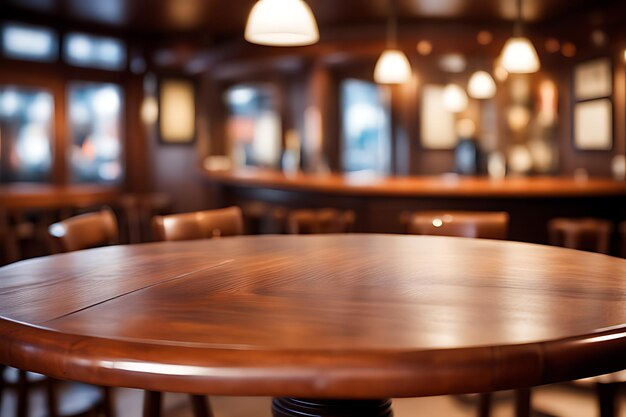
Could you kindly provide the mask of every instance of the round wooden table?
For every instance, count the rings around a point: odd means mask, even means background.
[[[0,268],[0,363],[63,378],[98,384],[201,394],[274,396],[275,416],[315,415],[346,416],[357,412],[365,416],[385,416],[391,412],[388,398],[491,391],[527,387],[626,369],[626,261],[602,255],[521,243],[458,238],[355,234],[343,235],[238,237],[213,240],[108,247],[30,260]]]

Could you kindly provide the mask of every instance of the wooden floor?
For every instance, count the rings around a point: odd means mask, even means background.
[[[538,388],[533,391],[533,406],[537,410],[536,417],[598,417],[593,391],[589,389],[582,389],[564,385],[555,385]],[[447,397],[438,397],[403,399],[394,400],[395,417],[437,417],[471,417],[476,415],[470,397]],[[267,398],[211,397],[215,417],[271,417],[271,400]],[[142,413],[142,391],[127,389],[116,389],[117,417],[140,417]],[[166,394],[163,417],[193,417],[187,396],[179,394]],[[497,394],[493,417],[513,417],[513,412],[510,394],[505,392]],[[45,417],[43,393],[38,391],[32,397],[31,417]],[[4,395],[0,417],[15,417],[15,400],[10,392]],[[620,416],[626,416],[626,392],[622,392],[620,399],[621,409]],[[82,392],[82,397],[91,395],[92,391],[87,388]],[[80,401],[85,398],[73,398],[73,402]]]

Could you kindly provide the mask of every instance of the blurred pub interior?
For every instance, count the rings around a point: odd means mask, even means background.
[[[51,253],[44,235],[50,223],[106,203],[119,214],[123,243],[151,240],[148,217],[159,212],[186,212],[238,205],[243,208],[248,233],[280,232],[281,210],[328,207],[356,211],[355,232],[402,233],[401,214],[409,209],[506,211],[510,217],[509,239],[548,244],[548,222],[554,218],[596,217],[613,223],[609,252],[617,256],[624,247],[616,225],[626,219],[626,0],[307,0],[319,30],[319,40],[293,46],[260,45],[244,40],[247,20],[256,0],[3,0],[0,4],[0,212],[5,230],[12,229],[18,243],[0,263]],[[510,37],[528,37],[532,53],[519,49],[508,59],[503,50]],[[397,67],[378,68],[379,57],[388,48],[402,52],[395,56]],[[134,198],[153,196],[146,211],[130,210]],[[55,195],[67,204],[44,202]]]
[[[0,108],[0,178],[7,199],[26,185],[113,187],[121,193],[162,193],[171,199],[170,211],[183,212],[259,200],[289,206],[326,205],[353,208],[363,202],[347,199],[329,182],[325,195],[337,200],[306,199],[304,195],[277,195],[276,188],[305,186],[329,175],[344,186],[378,184],[381,178],[442,178],[433,187],[443,189],[467,177],[500,180],[505,190],[520,184],[506,179],[573,178],[579,184],[591,178],[624,181],[626,146],[626,32],[623,27],[626,2],[617,0],[441,0],[312,0],[309,5],[319,28],[319,41],[305,46],[265,46],[245,41],[243,35],[254,0],[212,1],[188,0],[6,0],[1,3]],[[537,55],[518,58],[535,60],[537,68],[507,71],[503,48],[507,40],[521,33],[529,39]],[[407,60],[400,81],[375,80],[375,66],[383,50],[399,49]],[[400,225],[361,219],[357,231],[398,232]],[[548,217],[586,214],[586,210],[603,202],[598,200],[570,212],[553,211]],[[463,192],[467,200],[494,184],[485,181]],[[278,186],[271,173],[285,173],[295,184]],[[434,209],[460,208],[456,201],[427,205]],[[519,240],[544,242],[545,230],[536,236],[518,235]],[[396,210],[415,208],[398,199]],[[619,222],[615,212],[595,213]],[[258,189],[244,191],[249,180],[255,180]],[[528,227],[512,217],[512,229]],[[418,191],[421,184],[405,185]],[[599,194],[590,188],[586,196]]]
[[[276,222],[288,209],[329,207],[356,210],[355,232],[404,232],[399,218],[406,209],[507,211],[510,215],[510,240],[548,243],[547,221],[555,217],[596,217],[620,223],[626,194],[626,31],[623,27],[626,5],[624,0],[319,0],[307,2],[310,22],[299,22],[291,11],[270,10],[269,27],[277,28],[282,18],[298,30],[315,30],[315,38],[285,46],[243,38],[255,0],[212,1],[188,0],[6,0],[1,3],[0,112],[0,206],[22,242],[19,258],[45,254],[47,245],[30,238],[52,222],[106,202],[119,213],[124,242],[150,240],[149,216],[163,212],[184,212],[238,205],[244,210],[248,233],[281,232]],[[621,251],[617,233],[612,233],[611,254]],[[45,202],[45,195],[55,195],[68,204]],[[379,63],[389,50],[396,52],[390,64]],[[508,50],[512,38],[528,42]]]

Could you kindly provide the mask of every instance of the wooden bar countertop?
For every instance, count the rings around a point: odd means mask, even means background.
[[[404,177],[380,177],[362,174],[324,174],[320,175],[301,173],[287,175],[278,171],[248,168],[244,170],[222,171],[205,171],[206,176],[210,181],[225,185],[263,188],[355,196],[426,197],[439,197],[464,198],[469,197],[502,198],[566,197],[626,196],[626,182],[602,178],[576,179],[572,177],[514,177],[496,180],[485,177],[466,177],[453,174],[434,176]]]

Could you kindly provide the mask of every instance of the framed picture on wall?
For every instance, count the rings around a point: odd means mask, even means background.
[[[612,67],[610,58],[601,58],[581,63],[575,66],[574,71],[574,97],[576,101],[593,99],[612,96]]]
[[[611,150],[613,143],[613,130],[612,103],[610,99],[596,99],[577,103],[574,105],[573,130],[575,147],[580,150]]]
[[[455,127],[455,115],[446,109],[444,102],[444,85],[427,84],[423,87],[421,111],[421,133],[420,131],[421,144],[424,149],[437,150],[453,149],[457,146],[458,140]]]
[[[182,79],[162,79],[159,84],[159,136],[162,143],[169,144],[188,144],[194,142],[196,130],[195,109],[195,87],[193,81]]]

